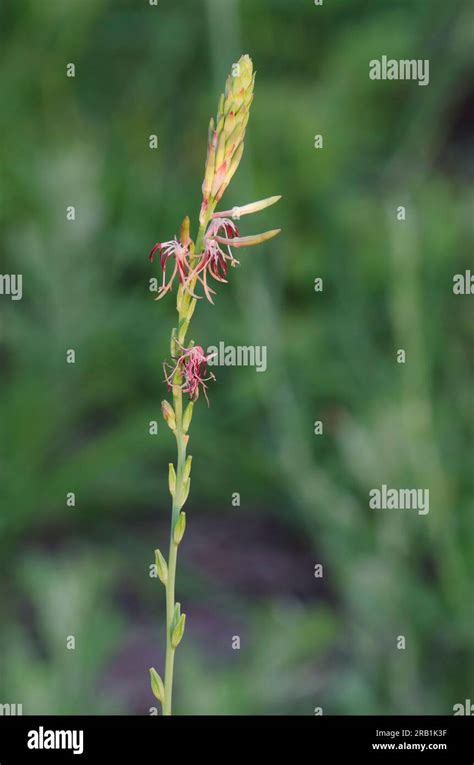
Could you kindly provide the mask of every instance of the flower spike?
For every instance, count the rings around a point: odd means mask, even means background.
[[[152,691],[161,703],[164,715],[171,715],[174,657],[184,632],[186,618],[175,596],[177,554],[185,531],[186,516],[182,509],[189,497],[191,481],[191,458],[187,453],[194,406],[202,392],[208,404],[207,383],[215,378],[207,366],[214,354],[206,354],[202,346],[185,340],[199,298],[205,297],[212,303],[216,291],[209,286],[227,282],[230,268],[239,265],[233,254],[233,248],[255,245],[267,241],[279,233],[279,228],[252,236],[242,236],[235,222],[243,216],[264,210],[279,200],[280,196],[274,196],[239,207],[219,212],[215,210],[239,165],[244,149],[244,140],[253,96],[255,75],[250,57],[244,54],[233,67],[218,105],[217,117],[209,123],[207,153],[196,242],[191,239],[189,217],[183,220],[179,237],[155,244],[150,253],[151,262],[158,256],[163,280],[156,300],[169,293],[176,281],[178,285],[176,300],[177,322],[171,333],[170,351],[171,363],[164,363],[164,380],[170,392],[170,401],[162,401],[162,416],[176,438],[177,460],[169,463],[168,484],[172,499],[172,515],[169,553],[167,561],[159,550],[155,551],[156,572],[166,589],[166,647],[165,672],[163,680],[154,669],[150,670]],[[190,397],[186,405],[183,399],[183,393]],[[202,290],[203,295],[194,294]]]
[[[243,55],[234,66],[226,82],[225,93],[220,97],[216,122],[212,119],[209,126],[208,148],[203,186],[202,187],[203,198],[200,215],[200,225],[205,225],[222,196],[237,168],[243,153],[243,145],[250,107],[252,103],[255,77],[252,61],[248,55]]]

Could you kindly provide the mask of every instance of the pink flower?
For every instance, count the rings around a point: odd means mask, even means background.
[[[206,391],[207,386],[206,383],[210,380],[214,380],[215,376],[211,373],[206,377],[207,369],[207,362],[212,356],[212,354],[206,356],[202,347],[198,345],[187,348],[181,347],[182,353],[176,361],[175,367],[166,364],[164,365],[165,375],[165,380],[170,390],[175,386],[174,377],[178,371],[181,377],[181,384],[177,383],[184,393],[188,393],[192,401],[196,401],[199,396],[201,386],[208,405],[209,402]]]
[[[180,284],[187,284],[189,273],[189,264],[188,260],[189,252],[189,246],[185,246],[175,238],[163,243],[156,243],[152,249],[149,256],[150,261],[153,262],[155,253],[159,251],[159,255],[163,276],[163,281],[159,290],[159,294],[157,299],[161,299],[172,287],[175,278],[178,274]],[[171,275],[167,281],[166,275],[167,269],[167,263],[170,258],[174,258],[174,266]]]
[[[238,228],[230,218],[215,218],[210,223],[204,237],[204,250],[197,265],[189,275],[189,279],[197,278],[202,285],[206,296],[212,304],[212,296],[216,292],[210,288],[207,282],[207,273],[216,280],[222,282],[227,282],[228,262],[233,267],[239,263],[233,256],[230,245],[235,237],[239,236]],[[218,236],[221,232],[225,237]],[[225,244],[225,249],[220,245]]]

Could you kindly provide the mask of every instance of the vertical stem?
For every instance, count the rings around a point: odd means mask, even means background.
[[[174,625],[175,601],[175,589],[177,558],[177,546],[174,541],[174,530],[182,506],[183,472],[186,459],[186,450],[187,440],[186,435],[183,431],[183,406],[180,379],[175,379],[176,384],[173,388],[174,407],[176,422],[177,457],[176,476],[176,486],[173,498],[168,561],[168,577],[166,587],[166,646],[163,711],[163,715],[168,716],[172,715],[172,696],[175,650],[172,645],[171,638]],[[178,291],[177,306],[179,320],[178,325],[178,337],[179,343],[183,344],[188,326],[186,318],[190,304],[189,295],[180,287]],[[202,249],[205,225],[201,225],[197,236],[195,252],[199,254]]]
[[[175,588],[175,577],[177,557],[177,548],[173,543],[171,535],[170,544],[168,571],[168,580],[166,588],[166,648],[165,671],[165,682],[164,680],[165,693],[163,707],[163,715],[167,716],[171,715],[172,701],[172,693],[174,662],[174,656],[175,652],[171,644],[171,635],[173,623]]]
[[[171,715],[172,703],[172,692],[175,650],[171,643],[175,605],[175,587],[177,556],[177,546],[174,541],[174,529],[179,516],[181,505],[182,475],[186,456],[186,446],[182,426],[182,393],[180,388],[176,386],[173,390],[173,394],[175,407],[177,452],[176,488],[172,505],[172,516],[171,520],[168,565],[168,578],[166,588],[166,647],[165,670],[165,695],[163,709],[163,715]]]

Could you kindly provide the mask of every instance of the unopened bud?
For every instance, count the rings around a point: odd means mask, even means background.
[[[183,220],[182,225],[181,223],[180,240],[181,244],[185,247],[189,245],[190,239],[190,220],[188,215]]]
[[[189,455],[186,460],[183,471],[183,482],[185,483],[189,478],[191,470],[192,461],[192,457],[193,456]]]
[[[160,550],[158,548],[155,552],[155,563],[158,576],[162,584],[166,586],[168,579],[168,569],[167,564]]]
[[[244,150],[244,144],[243,140],[236,150],[233,156],[226,176],[220,187],[218,192],[216,194],[215,201],[219,202],[233,177],[238,167],[242,157]]]
[[[209,131],[208,148],[203,186],[203,200],[200,216],[201,226],[205,223],[214,210],[217,203],[221,198],[236,170],[242,156],[245,132],[249,117],[249,111],[253,96],[255,76],[251,59],[246,54],[232,67],[232,72],[227,79],[224,94],[219,101],[216,124],[211,120]]]
[[[181,502],[181,508],[185,503],[189,495],[190,487],[190,479],[189,477],[185,483],[184,482],[184,487],[183,494]]]
[[[185,512],[180,512],[179,516],[174,529],[173,537],[175,545],[179,545],[184,535],[186,524],[186,516]]]
[[[176,431],[176,421],[174,409],[171,406],[165,399],[161,404],[163,417],[166,423],[167,423],[171,430]]]
[[[176,488],[176,475],[174,465],[171,463],[169,463],[169,488],[170,494],[174,497],[175,492]]]
[[[191,422],[193,411],[193,402],[190,402],[187,406],[183,416],[182,425],[184,432],[186,433],[189,428]]]
[[[208,198],[211,190],[214,173],[216,152],[218,139],[218,134],[214,127],[214,120],[211,119],[209,130],[208,151],[206,160],[205,175],[202,187],[203,196],[204,200]]]
[[[162,680],[160,676],[154,668],[150,668],[151,689],[156,698],[163,704],[165,695],[164,685]]]
[[[174,650],[178,646],[183,636],[184,632],[186,616],[185,614],[182,614],[173,630],[171,638],[171,643]]]

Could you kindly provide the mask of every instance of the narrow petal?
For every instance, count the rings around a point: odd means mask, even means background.
[[[254,213],[262,210],[276,203],[281,199],[281,195],[277,195],[259,201],[242,206],[237,206],[229,210],[214,213],[212,218],[231,217],[237,219],[244,215]]]
[[[162,246],[161,243],[156,243],[150,252],[149,257],[150,262],[153,262],[155,253],[158,251],[156,250],[161,250]]]
[[[264,242],[274,237],[280,233],[281,229],[274,229],[276,230],[271,230],[258,235],[240,237],[236,237],[231,239],[227,239],[223,237],[216,236],[215,240],[224,245],[235,247],[242,247],[256,245]]]

